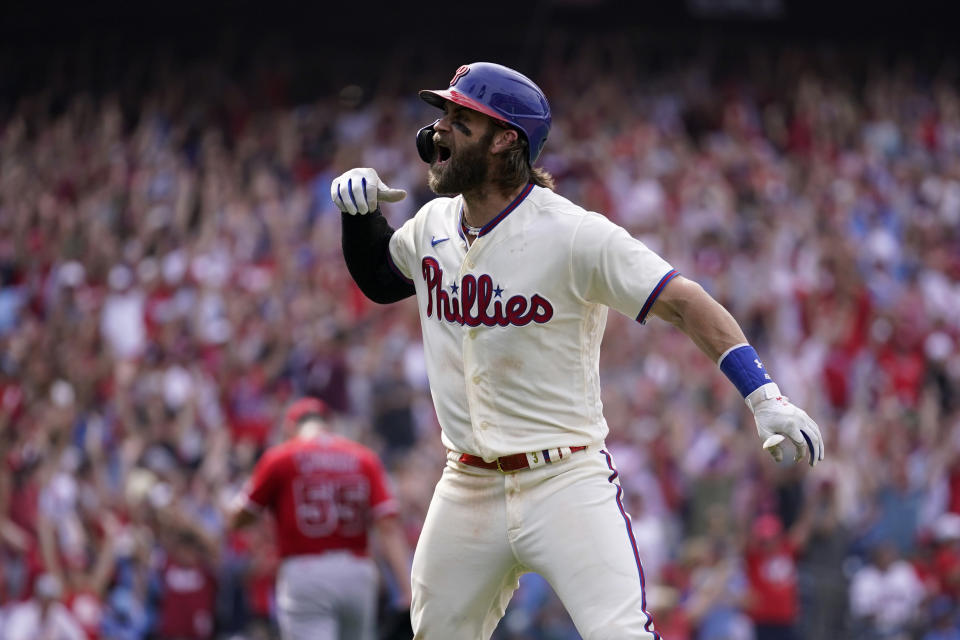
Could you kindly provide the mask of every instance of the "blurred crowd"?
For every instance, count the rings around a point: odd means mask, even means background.
[[[297,396],[316,395],[333,408],[335,428],[378,449],[388,466],[413,543],[444,461],[426,379],[415,302],[382,307],[365,300],[347,275],[339,245],[339,214],[329,201],[329,181],[348,167],[369,166],[410,196],[384,212],[398,226],[431,197],[413,142],[416,130],[435,116],[415,90],[442,86],[462,60],[439,60],[404,77],[402,57],[389,66],[390,81],[323,88],[307,101],[290,96],[291,66],[260,70],[241,83],[214,63],[159,67],[141,93],[62,91],[55,85],[21,96],[0,119],[0,638],[275,638],[272,585],[277,563],[269,523],[238,534],[226,531],[223,514],[260,453],[279,438],[278,415]],[[960,67],[787,49],[754,51],[731,63],[693,56],[651,65],[624,40],[572,42],[558,38],[524,67],[550,97],[555,122],[540,164],[556,176],[560,194],[621,224],[714,295],[738,318],[782,390],[821,424],[827,459],[814,469],[775,462],[760,450],[752,419],[734,388],[685,336],[656,319],[643,326],[611,313],[601,360],[606,418],[645,572],[649,609],[666,640],[960,640]],[[548,584],[526,575],[495,637],[499,640],[571,640],[579,637]]]

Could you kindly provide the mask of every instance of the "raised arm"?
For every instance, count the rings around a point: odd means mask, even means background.
[[[667,284],[651,308],[651,313],[669,322],[685,333],[713,361],[738,389],[755,417],[758,433],[765,447],[778,462],[783,456],[781,444],[785,437],[796,446],[796,462],[806,457],[811,467],[824,458],[822,437],[818,426],[805,412],[789,402],[773,381],[753,347],[749,345],[738,323],[729,312],[694,281],[678,276]]]
[[[374,169],[351,169],[334,180],[331,185],[331,199],[342,212],[342,249],[349,272],[363,293],[374,302],[384,304],[394,302],[415,294],[414,285],[399,273],[391,263],[389,255],[389,241],[394,232],[379,210],[379,201],[395,202],[406,196],[404,190],[388,188],[379,178]]]

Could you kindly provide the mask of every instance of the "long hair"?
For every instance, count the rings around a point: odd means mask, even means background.
[[[517,141],[511,147],[501,154],[502,160],[499,166],[495,169],[493,179],[503,193],[509,193],[517,188],[530,182],[542,187],[555,191],[555,181],[552,175],[542,168],[530,166],[529,160],[528,143],[524,135],[518,131]]]

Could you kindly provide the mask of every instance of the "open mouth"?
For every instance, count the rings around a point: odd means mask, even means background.
[[[449,160],[451,156],[451,152],[449,148],[437,142],[436,147],[437,151],[436,158],[436,164],[444,164]]]

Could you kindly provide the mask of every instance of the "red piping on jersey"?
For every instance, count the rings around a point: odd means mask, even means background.
[[[477,237],[481,237],[487,234],[497,225],[510,213],[519,206],[532,190],[534,184],[529,182],[526,186],[510,204],[494,218],[482,227]],[[460,214],[460,235],[465,238],[466,230],[466,224],[463,217],[463,208],[461,205]]]
[[[640,311],[636,319],[641,324],[645,323],[646,318],[652,306],[668,282],[680,274],[674,269],[670,269],[660,280],[648,297]]]

